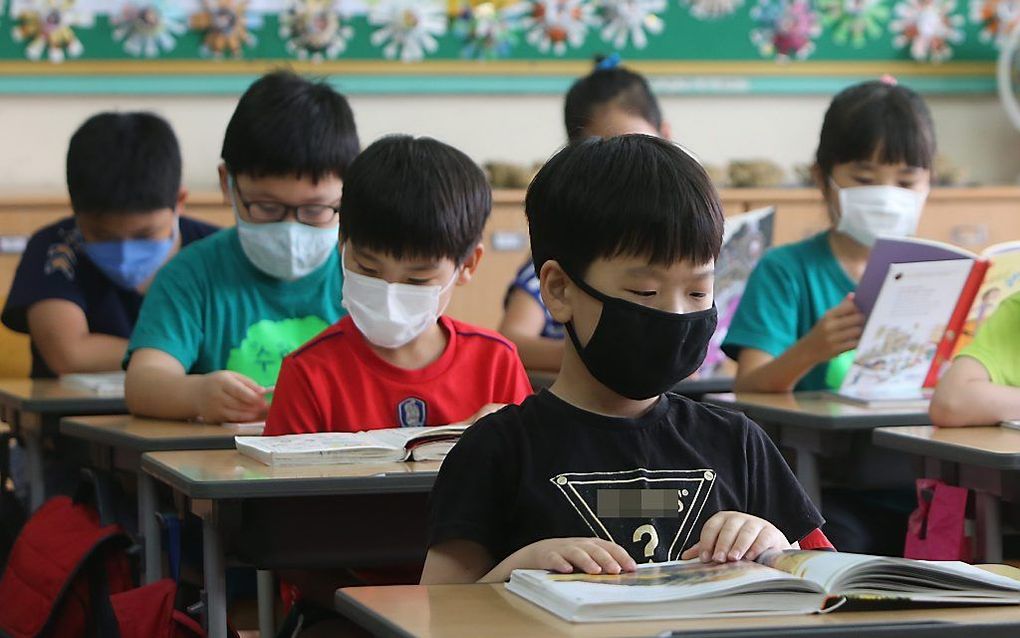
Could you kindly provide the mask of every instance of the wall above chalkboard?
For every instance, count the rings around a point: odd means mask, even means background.
[[[855,81],[889,72],[923,92],[993,92],[996,48],[1020,21],[1019,0],[175,0],[0,0],[0,93],[236,93],[264,69],[288,64],[299,71],[331,76],[348,93],[560,93],[575,76],[587,72],[596,53],[620,52],[626,63],[650,75],[663,94],[829,92]]]

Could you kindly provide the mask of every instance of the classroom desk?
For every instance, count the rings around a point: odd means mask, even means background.
[[[191,511],[203,520],[203,566],[206,602],[205,624],[211,638],[226,637],[225,570],[223,528],[231,516],[231,508],[241,500],[272,498],[297,499],[303,497],[424,493],[430,491],[440,466],[438,462],[271,467],[240,454],[236,450],[180,451],[147,453],[142,456],[141,469],[190,500]],[[271,602],[260,597],[260,618]],[[245,534],[255,534],[258,530],[246,529]],[[292,525],[299,526],[300,522],[292,520]]]
[[[707,394],[731,392],[733,385],[733,378],[727,377],[718,377],[720,378],[687,379],[677,384],[671,391],[696,400],[700,400]],[[534,390],[538,391],[550,387],[555,380],[556,372],[532,370],[527,373]]]
[[[873,433],[874,445],[920,455],[926,459],[926,473],[933,478],[941,478],[974,491],[975,495],[978,553],[983,561],[1002,562],[1001,502],[1020,503],[1020,431],[999,427],[938,428],[930,426],[878,428]],[[943,463],[954,464],[955,468],[943,468]]]
[[[648,638],[680,631],[685,638],[738,635],[747,637],[776,636],[889,636],[870,631],[881,627],[901,629],[904,636],[957,638],[965,633],[970,638],[1004,638],[1020,635],[1020,607],[938,609],[904,611],[838,612],[822,615],[786,616],[762,616],[739,618],[575,624],[564,621],[527,601],[507,592],[502,584],[375,587],[345,588],[338,591],[335,600],[337,611],[378,637],[472,638],[483,635],[489,638]]]
[[[72,415],[97,415],[127,413],[124,397],[101,396],[87,390],[71,387],[56,380],[0,379],[0,417],[11,426],[13,431],[25,443],[31,510],[37,509],[45,500],[45,489],[42,446],[44,437],[57,434],[60,418]]]
[[[185,422],[146,419],[125,415],[114,416],[66,417],[60,421],[60,431],[63,436],[80,440],[88,444],[91,464],[98,469],[124,471],[134,475],[137,481],[138,517],[138,530],[145,548],[143,570],[145,583],[153,583],[161,578],[160,534],[156,517],[157,498],[153,478],[140,470],[142,454],[148,452],[178,450],[233,449],[235,433],[220,426]]]
[[[817,506],[821,508],[821,484],[818,460],[823,457],[835,457],[848,450],[853,437],[882,426],[919,425],[929,424],[930,420],[926,410],[894,408],[871,408],[855,405],[838,399],[833,395],[821,392],[799,393],[757,393],[711,394],[705,396],[704,401],[720,406],[739,410],[764,427],[778,430],[779,444],[796,451],[795,473],[805,490]]]

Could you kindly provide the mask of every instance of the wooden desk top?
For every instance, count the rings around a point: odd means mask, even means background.
[[[196,451],[168,451],[143,454],[141,466],[144,471],[191,498],[216,500],[242,498],[279,497],[429,492],[441,463],[429,462],[287,466],[269,466],[232,450],[200,450]]]
[[[127,412],[126,403],[123,397],[101,396],[87,390],[69,386],[57,380],[0,379],[0,402],[4,407],[21,411],[49,415],[65,416],[75,414],[115,414]]]
[[[139,418],[128,415],[109,416],[67,417],[61,420],[60,431],[63,435],[113,447],[129,449],[140,452],[173,450],[235,449],[234,437],[238,434],[221,426],[178,421],[168,421]]]
[[[872,434],[875,445],[947,461],[1001,470],[1020,470],[1020,431],[996,426],[986,427],[939,428],[931,426],[879,427]]]
[[[1019,606],[904,611],[838,612],[822,615],[786,616],[762,616],[739,618],[576,624],[566,622],[527,601],[507,592],[502,584],[481,585],[408,586],[343,588],[336,593],[336,607],[339,612],[357,622],[377,636],[436,638],[473,638],[482,635],[492,638],[568,638],[647,638],[669,631],[680,630],[711,635],[712,631],[760,630],[755,636],[788,634],[791,628],[815,627],[832,632],[836,626],[858,626],[876,623],[940,622],[974,625],[998,623],[1014,623],[1020,636],[1020,610]]]
[[[868,430],[883,426],[922,425],[931,424],[927,411],[914,408],[872,408],[855,405],[838,399],[832,394],[821,392],[805,392],[801,393],[745,393],[711,394],[704,397],[705,402],[742,411],[752,419],[763,424],[786,425],[821,430]]]

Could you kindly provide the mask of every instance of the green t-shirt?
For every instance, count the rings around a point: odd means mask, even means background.
[[[774,248],[765,255],[750,276],[737,311],[732,319],[722,347],[727,356],[735,360],[743,348],[755,348],[777,358],[811,330],[824,313],[841,302],[856,286],[835,257],[829,244],[827,231],[803,241]],[[824,364],[816,366],[798,382],[795,389],[801,392],[839,388],[853,360],[852,350]]]
[[[129,344],[126,360],[139,348],[156,348],[176,358],[189,373],[201,374],[225,369],[239,372],[266,386],[274,386],[283,357],[339,319],[344,313],[341,307],[342,278],[338,255],[335,251],[323,266],[297,281],[284,281],[268,276],[256,268],[245,256],[235,228],[229,228],[188,246],[160,270],[145,298]]]
[[[1004,300],[995,311],[980,327],[973,341],[961,351],[960,356],[968,356],[980,362],[986,369],[993,383],[1000,385],[1020,387],[1020,330],[1020,293],[1011,296]]]

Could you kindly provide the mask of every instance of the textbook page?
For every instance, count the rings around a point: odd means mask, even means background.
[[[89,391],[99,396],[106,397],[123,397],[126,373],[122,371],[94,373],[80,373],[68,374],[60,376],[60,383],[78,389]]]
[[[988,258],[990,265],[960,332],[953,351],[953,357],[972,342],[980,327],[997,308],[1002,301],[1014,294],[1020,292],[1020,241],[990,247],[983,256]]]
[[[860,340],[853,363],[839,391],[858,398],[892,399],[919,396],[937,350],[974,263],[968,259],[891,264]]]

